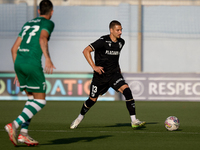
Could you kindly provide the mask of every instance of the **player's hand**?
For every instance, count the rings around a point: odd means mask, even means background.
[[[17,75],[16,75],[14,80],[13,83],[14,84],[16,84],[19,88],[20,84],[21,83],[19,83]]]
[[[53,69],[56,69],[51,60],[52,59],[46,59],[45,62],[45,72],[49,74],[52,74],[53,73]]]
[[[94,72],[95,71],[100,74],[104,73],[103,67],[97,66],[95,66],[94,68]]]

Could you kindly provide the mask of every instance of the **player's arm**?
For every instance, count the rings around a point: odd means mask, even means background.
[[[13,62],[14,64],[17,56],[17,52],[22,40],[22,38],[20,37],[18,37],[15,42],[12,48],[11,49],[12,56]],[[18,87],[19,85],[19,83],[17,75],[16,74],[13,84],[15,84],[16,83]]]
[[[22,40],[22,38],[20,37],[18,37],[15,42],[12,48],[11,49],[12,57],[14,63],[17,56],[17,52]]]
[[[86,59],[90,65],[93,69],[95,71],[100,74],[104,73],[103,67],[99,66],[96,66],[92,58],[91,53],[93,50],[90,46],[87,46],[83,51],[83,53]]]
[[[48,40],[49,34],[46,30],[42,30],[40,35],[40,39],[39,40],[42,51],[45,58],[45,70],[47,74],[48,72],[48,74],[53,72],[53,69],[56,69],[51,60],[48,47]]]

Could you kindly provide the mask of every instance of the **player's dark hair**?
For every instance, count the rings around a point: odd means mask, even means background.
[[[53,10],[53,5],[51,1],[49,0],[42,0],[39,5],[40,13],[40,15],[46,15],[51,12],[52,8]]]
[[[115,25],[120,25],[121,27],[121,23],[119,21],[115,20],[114,20],[112,21],[111,21],[109,25],[109,29],[114,28]]]

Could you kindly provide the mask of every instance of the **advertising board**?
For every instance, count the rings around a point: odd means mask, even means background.
[[[124,78],[128,84],[131,89],[134,99],[138,101],[200,101],[200,73],[123,73]],[[47,88],[46,95],[46,100],[59,101],[84,101],[88,99],[90,89],[90,85],[92,77],[92,73],[56,73],[49,75],[45,75]],[[15,73],[0,73],[0,100],[27,100],[25,92],[20,92],[19,87],[13,84]],[[102,96],[100,96],[98,100],[103,101],[107,101],[124,100],[124,98],[121,94],[116,92],[111,88]]]
[[[200,74],[198,73],[126,73],[124,74],[123,74],[126,81],[129,85],[132,91],[133,95],[136,100],[157,101],[169,100],[172,101],[200,101]]]
[[[92,73],[83,73],[79,74],[71,73],[55,73],[50,75],[48,74],[45,75],[46,79],[47,90],[46,91],[46,100],[61,101],[84,101],[88,99],[88,97],[90,89],[90,85],[92,77]],[[27,98],[25,92],[20,92],[20,90],[18,86],[13,84],[14,79],[16,74],[12,73],[0,73],[0,100],[27,100]],[[103,101],[110,101],[119,100],[119,93],[115,92],[112,88],[110,88],[107,93],[102,96],[100,96],[98,100]]]

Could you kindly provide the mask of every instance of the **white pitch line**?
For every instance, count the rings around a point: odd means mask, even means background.
[[[37,132],[46,132],[57,133],[61,133],[59,132],[64,133],[74,132],[78,132],[82,133],[80,132],[86,133],[84,132],[91,133],[97,132],[104,133],[127,133],[131,134],[134,133],[149,134],[154,134],[167,133],[174,134],[172,133],[177,134],[189,134],[200,135],[200,132],[188,132],[176,131],[160,132],[149,132],[132,130],[133,131],[87,131],[89,130],[85,131],[79,131],[75,129],[73,130],[30,130],[28,131]],[[0,128],[0,132],[5,132],[5,130],[1,129]]]

